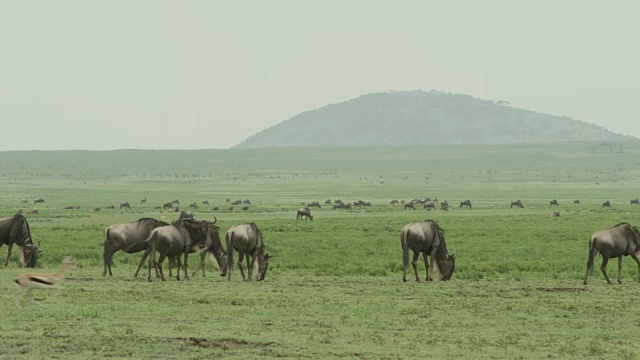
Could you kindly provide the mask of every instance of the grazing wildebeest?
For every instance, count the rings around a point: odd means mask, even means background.
[[[513,208],[513,206],[520,207],[518,208],[523,208],[523,204],[522,204],[521,200],[517,200],[513,202],[511,202],[511,208]]]
[[[125,207],[129,209],[131,209],[129,202],[128,202],[125,201],[120,203],[120,209],[125,208]]]
[[[465,200],[460,202],[460,208],[462,208],[466,206],[466,207],[471,208],[472,208],[472,206],[470,200]]]
[[[36,209],[32,209],[34,210],[30,210],[27,214],[39,214],[38,210]]]
[[[618,257],[618,283],[622,283],[621,279],[622,261],[623,256],[631,256],[636,262],[638,266],[638,273],[640,278],[640,261],[638,257],[640,254],[640,229],[627,223],[623,222],[611,228],[599,230],[592,235],[589,244],[589,251],[586,274],[585,273],[584,284],[587,285],[587,279],[589,274],[593,274],[594,263],[594,259],[597,253],[601,253],[603,260],[600,268],[608,284],[612,284],[606,272],[606,268],[609,258]]]
[[[242,264],[245,254],[248,262],[248,278],[251,282],[254,269],[255,267],[257,271],[256,280],[260,281],[264,280],[268,269],[269,255],[264,253],[264,244],[262,234],[258,227],[254,222],[247,224],[237,225],[230,228],[225,235],[227,246],[228,281],[230,279],[233,266],[233,251],[235,250],[239,253],[238,266],[245,281],[245,275],[244,268]]]
[[[130,254],[146,250],[148,245],[146,241],[152,230],[158,227],[169,225],[166,222],[150,218],[142,218],[134,222],[128,223],[111,225],[105,229],[104,251],[103,255],[104,267],[103,276],[105,276],[108,268],[109,275],[112,276],[111,264],[113,263],[112,258],[114,253],[120,250]]]
[[[422,221],[410,223],[403,228],[400,234],[403,256],[403,281],[407,281],[406,275],[409,264],[409,250],[413,250],[413,258],[411,262],[415,275],[416,282],[420,281],[417,268],[417,263],[420,253],[423,254],[426,270],[426,281],[431,281],[432,277],[429,273],[430,266],[433,274],[437,263],[440,274],[441,280],[449,280],[455,269],[455,255],[448,255],[444,232],[436,222],[431,220]],[[431,263],[429,267],[428,256],[430,256]]]
[[[356,206],[364,206],[364,201],[362,200],[356,200],[358,201],[354,201],[353,205]]]
[[[179,218],[182,219],[191,219],[193,220],[195,215],[194,214],[193,212],[181,210]]]
[[[41,198],[37,199],[34,200],[34,205],[37,204],[41,204],[45,202],[45,199]]]
[[[310,210],[309,208],[305,207],[306,208],[301,208],[297,210],[296,220],[297,219],[298,221],[298,219],[302,220],[303,215],[307,220],[313,220],[313,216],[311,215]]]
[[[179,205],[180,203],[179,199],[175,199],[171,201],[172,206],[174,204],[175,204]]]
[[[414,210],[415,210],[415,208],[414,203],[410,202],[409,203],[405,203],[404,206],[405,211],[406,209],[410,208]]]
[[[205,200],[202,201],[202,204],[205,205],[210,205],[209,201],[205,199]]]
[[[148,280],[151,281],[151,268],[153,266],[158,271],[162,281],[165,281],[162,265],[166,257],[175,257],[177,260],[177,274],[176,279],[180,281],[180,270],[184,269],[184,280],[189,280],[188,267],[188,254],[197,251],[201,252],[201,267],[203,258],[202,252],[207,251],[207,247],[208,229],[212,224],[202,221],[198,221],[186,219],[178,219],[171,224],[153,229],[147,241],[148,245],[147,249],[135,274],[136,277],[146,257],[149,256],[149,267]],[[155,256],[156,251],[161,253],[157,262]],[[184,254],[184,268],[180,256]]]
[[[142,198],[141,200],[141,204],[145,204],[147,200],[146,196],[145,198]]]
[[[423,206],[425,210],[435,210],[435,203],[430,201],[428,202],[426,202]]]
[[[610,209],[611,205],[611,204],[609,200],[608,200],[604,202],[603,201],[602,207],[609,207]]]
[[[233,201],[231,204],[232,206],[237,205],[242,205],[242,200],[235,200],[237,201]]]
[[[167,202],[163,204],[163,209],[169,209],[173,208],[173,203],[171,202]]]
[[[226,198],[225,201],[226,203],[230,203],[230,198]]]
[[[248,205],[252,205],[251,201],[248,199],[247,199],[243,201],[243,204]]]
[[[39,245],[33,244],[30,232],[30,228],[26,218],[23,215],[17,214],[11,217],[0,219],[0,247],[5,243],[8,247],[8,254],[6,259],[4,262],[4,267],[8,266],[9,259],[11,255],[13,243],[20,246],[20,259],[21,267],[35,267],[39,254],[40,254]]]
[[[340,199],[336,199],[334,202],[334,204],[344,204],[342,200]]]
[[[635,204],[640,205],[640,199],[633,199],[631,200],[630,201],[630,205],[631,205]]]
[[[362,206],[365,207],[370,207],[372,206],[371,202],[367,201],[368,202],[363,202]]]
[[[62,209],[70,210],[68,209],[78,209],[81,207],[79,206],[66,206]]]
[[[115,209],[115,206],[111,205],[112,206],[107,206],[104,208],[109,209]]]
[[[552,215],[552,217],[560,217],[560,212],[554,212]]]
[[[217,211],[219,210],[219,206],[216,206],[211,209]]]
[[[449,205],[447,200],[444,201],[440,204],[441,210],[445,210],[445,211],[449,210]]]
[[[550,206],[554,206],[558,207],[559,205],[557,200],[555,199],[554,199],[550,201]]]
[[[331,205],[332,203],[330,199],[328,199],[323,203],[326,205]]]
[[[395,200],[391,200],[390,205],[398,205],[399,203],[397,199],[393,199]]]
[[[575,204],[580,204],[580,200],[577,199],[572,202]]]
[[[319,202],[317,201],[313,201],[309,203],[308,202],[307,207],[316,207],[321,208],[321,206]]]
[[[24,198],[22,198],[21,201],[21,203],[28,203],[28,199]]]
[[[198,205],[195,201],[193,202],[189,205],[191,207],[189,208],[197,209],[198,207]]]
[[[248,206],[243,206],[242,209],[244,211],[246,211],[250,209],[250,207]]]

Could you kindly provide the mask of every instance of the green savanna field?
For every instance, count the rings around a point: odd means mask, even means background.
[[[0,295],[4,308],[0,323],[0,359],[174,358],[351,358],[358,359],[442,358],[639,358],[636,336],[640,325],[636,304],[640,294],[635,261],[625,257],[621,285],[608,286],[597,268],[587,287],[583,284],[590,234],[623,221],[640,226],[640,206],[628,202],[640,196],[640,142],[622,143],[622,153],[591,143],[497,146],[461,146],[386,148],[302,148],[261,150],[0,152],[0,217],[9,217],[19,210],[39,209],[38,215],[27,215],[34,241],[41,243],[42,254],[36,272],[56,272],[66,254],[75,258],[77,269],[67,272],[63,291],[33,290],[33,296],[43,307],[24,299],[15,306],[15,275],[35,270],[18,268],[18,250],[15,246],[9,267],[0,269]],[[112,224],[130,222],[146,216],[171,221],[178,215],[154,207],[177,198],[185,210],[193,200],[199,203],[195,218],[212,220],[215,213],[222,235],[232,225],[254,221],[262,228],[271,263],[265,282],[243,282],[236,267],[230,282],[218,275],[208,261],[206,278],[197,275],[188,281],[146,281],[146,263],[140,277],[132,278],[142,254],[115,253],[112,278],[102,276],[103,229]],[[427,219],[436,220],[445,231],[449,251],[457,254],[456,270],[451,281],[402,282],[402,259],[399,232],[406,223]],[[297,221],[295,215],[302,202],[327,200],[370,201],[374,206],[350,211],[333,210],[328,206],[312,210],[314,221]],[[454,211],[407,210],[389,204],[392,199],[407,200],[429,196],[448,201]],[[224,199],[253,201],[249,210],[231,209]],[[617,277],[617,262],[613,259],[608,266],[610,277]],[[471,200],[473,209],[458,209],[460,200]],[[523,200],[524,209],[510,208],[510,201]],[[131,202],[132,210],[118,208],[121,201]],[[549,207],[549,200],[558,199],[559,209]],[[197,265],[196,256],[190,256],[190,270]],[[33,205],[34,198],[45,198],[45,204]],[[419,259],[420,276],[424,279],[424,263]],[[0,256],[4,259],[7,249],[2,246]],[[612,208],[600,206],[610,199]]]

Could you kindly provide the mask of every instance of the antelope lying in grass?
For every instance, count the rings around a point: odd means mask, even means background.
[[[18,300],[26,294],[30,296],[30,292],[33,288],[56,289],[62,289],[61,283],[64,278],[64,271],[75,268],[74,264],[71,257],[65,257],[61,269],[56,273],[26,273],[18,275],[15,281],[19,287],[16,297],[16,304],[18,304]],[[33,299],[29,296],[30,301],[36,303]]]

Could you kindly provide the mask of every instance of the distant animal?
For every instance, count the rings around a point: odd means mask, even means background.
[[[364,206],[364,201],[362,200],[358,200],[354,202],[353,205],[356,206]]]
[[[550,201],[550,206],[554,206],[558,207],[559,205],[557,200],[555,199],[554,199]]]
[[[235,249],[239,254],[238,265],[244,281],[246,279],[243,264],[244,255],[246,255],[248,264],[247,268],[249,281],[253,280],[252,279],[254,268],[257,270],[256,281],[260,281],[264,280],[268,269],[270,255],[264,253],[265,249],[262,233],[255,223],[247,223],[249,224],[236,225],[230,228],[225,235],[227,250],[228,270],[227,268],[228,280],[230,280],[233,266],[233,253]]]
[[[397,199],[393,199],[395,200],[391,200],[390,205],[398,205],[399,203]]]
[[[554,212],[552,215],[552,217],[560,217],[560,212]]]
[[[179,208],[180,207],[173,207],[169,209],[169,212],[178,212],[180,211]]]
[[[193,220],[195,215],[194,214],[193,212],[181,210],[179,218],[182,219],[191,219]]]
[[[108,270],[110,276],[112,276],[111,266],[113,263],[113,254],[120,250],[129,254],[139,252],[147,249],[147,240],[152,230],[158,227],[170,225],[166,222],[150,218],[142,218],[134,222],[128,223],[111,225],[104,230],[104,250],[103,255],[104,267],[103,276],[105,276]]]
[[[511,202],[511,208],[513,208],[515,206],[519,208],[523,208],[523,204],[522,204],[521,200],[517,200],[513,202]]]
[[[68,209],[78,209],[81,207],[79,206],[66,206],[62,209],[70,210]]]
[[[28,199],[24,198],[22,198],[21,201],[21,203],[28,203]]]
[[[420,281],[417,268],[417,264],[419,256],[422,252],[426,270],[426,281],[430,281],[433,279],[429,269],[433,275],[436,264],[438,268],[441,280],[449,280],[455,270],[455,254],[448,255],[444,232],[436,222],[432,220],[426,220],[424,221],[409,223],[401,230],[400,234],[403,257],[403,281],[407,281],[406,275],[409,265],[409,250],[413,250],[413,257],[411,261],[415,276],[416,283]],[[428,257],[430,257],[430,266]]]
[[[93,208],[93,209],[89,211],[93,212],[99,212],[101,210],[98,206],[97,208]]]
[[[316,207],[321,208],[321,206],[319,202],[317,201],[313,201],[309,203],[308,202],[307,207]]]
[[[580,200],[577,199],[572,202],[575,204],[580,204]]]
[[[331,205],[332,203],[330,199],[328,199],[323,203],[326,205]]]
[[[371,202],[367,201],[365,202],[363,202],[362,205],[364,207],[370,207],[372,206]]]
[[[112,206],[107,206],[104,208],[109,209],[115,209],[115,206],[111,205]]]
[[[618,258],[618,277],[617,281],[621,284],[622,260],[623,256],[631,256],[636,262],[638,266],[638,274],[640,277],[640,261],[638,257],[640,250],[640,229],[625,222],[622,222],[611,228],[596,231],[591,237],[589,243],[589,251],[586,274],[585,273],[584,284],[587,285],[588,275],[593,274],[594,262],[595,257],[599,252],[602,256],[602,263],[600,268],[608,284],[612,284],[606,271],[606,267],[609,259],[616,257]]]
[[[460,208],[462,208],[466,206],[466,207],[471,208],[472,208],[472,204],[471,204],[470,200],[465,200],[461,202],[460,203]]]
[[[243,201],[243,204],[248,205],[252,205],[251,201],[248,199],[247,199]]]
[[[37,204],[41,204],[45,202],[45,199],[41,198],[36,199],[34,201],[34,205]]]
[[[424,209],[429,210],[435,210],[435,203],[431,201],[427,202],[423,205]]]
[[[120,209],[125,208],[131,209],[129,202],[128,202],[124,201],[126,202],[121,202],[120,205]]]
[[[242,210],[246,211],[250,209],[250,207],[248,206],[244,206],[243,205]]]
[[[219,210],[219,206],[216,206],[211,209],[217,211]]]
[[[146,197],[142,199],[141,200],[141,204],[145,204],[147,202],[147,198]]]
[[[233,205],[242,205],[242,200],[237,200],[235,201],[234,201],[230,204]]]
[[[204,205],[210,205],[209,201],[207,200],[203,200],[202,203]]]
[[[226,198],[225,201],[226,203],[230,203],[230,198]]]
[[[171,201],[172,205],[175,204],[179,205],[180,203],[179,199],[175,199]]]
[[[633,199],[631,200],[630,201],[630,205],[637,204],[635,205],[640,205],[640,199]]]
[[[415,210],[415,208],[414,203],[410,202],[404,204],[404,208],[405,210],[409,208]]]
[[[602,207],[609,207],[610,209],[611,205],[611,204],[609,200],[608,200],[604,202],[603,201]]]
[[[167,202],[163,204],[163,209],[171,209],[173,207],[173,203],[171,202]]]
[[[448,211],[449,209],[449,205],[447,200],[446,200],[442,202],[441,201],[440,206],[441,210]]]
[[[197,209],[198,207],[198,205],[195,201],[193,202],[189,205],[190,208]]]
[[[26,214],[39,214],[39,211],[37,209],[33,209],[31,210]]]
[[[64,257],[62,268],[56,273],[25,273],[17,275],[17,277],[15,281],[18,286],[18,290],[15,301],[18,306],[19,306],[18,300],[26,294],[30,295],[30,291],[35,288],[54,289],[62,289],[61,284],[64,278],[64,271],[75,268],[72,259],[69,257]],[[35,301],[29,296],[29,300],[35,303]]]
[[[334,202],[334,204],[344,204],[344,202],[340,199],[336,199]]]
[[[41,252],[39,248],[40,244],[36,245],[33,243],[28,222],[26,218],[23,215],[17,214],[15,216],[0,219],[0,247],[4,244],[8,246],[8,253],[3,265],[7,267],[14,243],[20,247],[20,259],[21,267],[35,267],[39,256]]]
[[[313,220],[313,216],[311,215],[310,210],[309,208],[305,207],[306,208],[301,208],[297,210],[296,220],[297,219],[302,220],[303,215],[307,220]]]

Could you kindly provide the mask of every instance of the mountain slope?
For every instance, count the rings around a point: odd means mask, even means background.
[[[612,141],[627,140],[636,138],[613,133],[601,127],[566,117],[560,117],[512,107],[505,102],[496,102],[479,99],[466,95],[453,94],[436,91],[425,92],[420,90],[369,94],[345,102],[328,105],[319,109],[305,112],[251,136],[234,147],[237,148],[287,147],[292,146],[353,146],[398,145],[469,144],[500,144],[595,140],[600,141]]]

